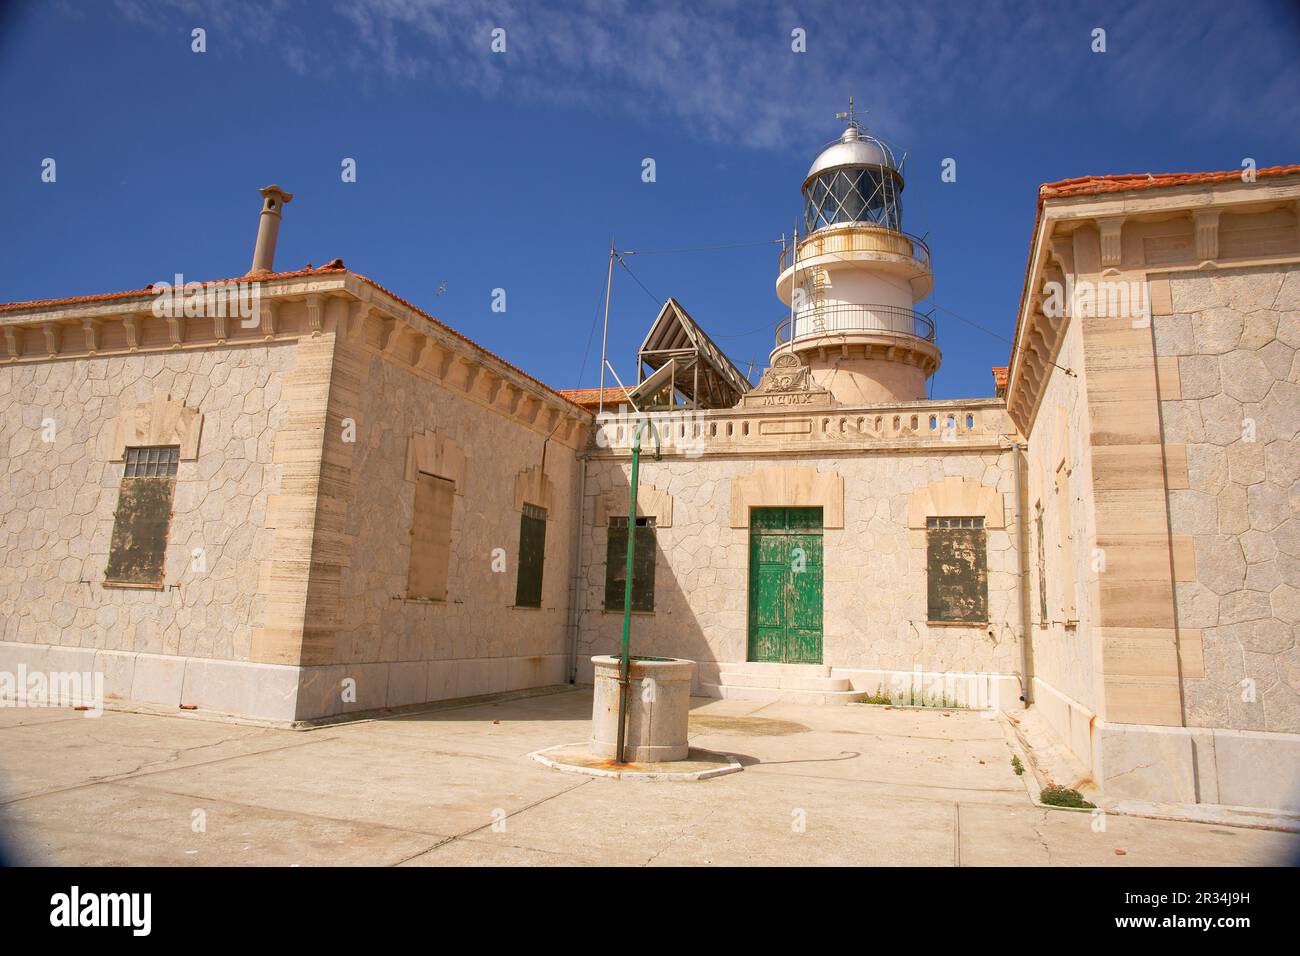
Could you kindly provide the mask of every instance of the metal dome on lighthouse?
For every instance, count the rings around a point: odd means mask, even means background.
[[[901,197],[905,182],[893,149],[858,121],[850,98],[850,111],[836,115],[848,124],[839,138],[828,144],[814,160],[803,183],[804,209],[797,241],[782,251],[776,294],[790,307],[790,316],[779,325],[772,361],[782,352],[792,352],[809,367],[814,381],[845,405],[924,399],[926,379],[938,368],[941,359],[931,317],[914,309],[934,289],[929,250],[924,241],[903,231]]]
[[[850,97],[850,110],[837,116],[848,120],[848,126],[838,140],[824,149],[814,161],[805,179],[803,190],[805,198],[804,227],[806,233],[841,223],[867,222],[897,230],[901,229],[900,195],[903,188],[903,179],[888,145],[869,134],[856,118]]]

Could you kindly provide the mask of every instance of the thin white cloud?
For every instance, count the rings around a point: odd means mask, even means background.
[[[1080,10],[1039,3],[972,4],[899,2],[792,4],[762,0],[643,3],[609,0],[551,3],[514,0],[344,0],[329,8],[280,0],[116,0],[130,19],[155,26],[185,17],[209,28],[209,45],[276,45],[291,70],[304,75],[349,72],[366,82],[430,82],[525,106],[545,103],[680,122],[704,138],[773,148],[827,136],[830,116],[853,93],[869,124],[904,142],[917,135],[921,118],[939,109],[1014,109],[1035,127],[1050,121],[1067,127],[1080,102],[1114,101],[1117,124],[1154,114],[1212,134],[1264,124],[1300,124],[1300,42],[1284,34],[1283,17],[1268,6],[1208,4],[1192,13],[1178,0]],[[1092,27],[1107,29],[1107,54],[1088,52]],[[492,29],[506,29],[507,53],[491,53]],[[806,30],[808,53],[791,52],[791,30]]]

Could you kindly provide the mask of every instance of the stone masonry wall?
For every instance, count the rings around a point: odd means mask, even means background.
[[[344,529],[352,543],[339,585],[343,619],[335,640],[334,662],[341,665],[393,664],[378,680],[410,682],[409,701],[388,691],[387,704],[500,691],[563,681],[568,644],[567,618],[571,580],[576,463],[575,451],[552,439],[546,448],[545,473],[552,486],[546,535],[541,609],[515,608],[521,511],[516,505],[518,476],[541,465],[545,436],[391,363],[376,353],[349,350],[341,359],[354,367],[358,394],[332,412],[332,421],[352,416],[357,424],[346,489],[326,506],[345,510]],[[415,483],[406,479],[408,447],[412,435],[432,431],[464,454],[464,479],[457,481],[452,518],[451,559],[447,602],[406,601]],[[458,675],[452,666],[432,671],[419,665],[429,661],[468,662]],[[505,571],[493,571],[493,551],[504,550]],[[505,668],[494,678],[493,661]],[[536,673],[526,674],[530,660]]]
[[[114,355],[0,367],[0,611],[0,636],[6,641],[240,661],[249,660],[250,636],[260,619],[259,566],[270,557],[272,533],[263,529],[266,498],[278,488],[278,467],[272,463],[273,439],[288,413],[280,388],[295,359],[292,343],[139,355]],[[197,460],[180,461],[166,558],[164,590],[116,589],[102,586],[124,464],[108,460],[106,435],[122,408],[150,401],[159,391],[203,413]],[[43,421],[54,421],[54,441],[43,441]],[[191,554],[202,547],[206,571],[197,568]]]
[[[641,494],[650,486],[672,497],[672,527],[657,530],[655,613],[633,615],[633,653],[689,658],[701,662],[699,680],[715,682],[718,663],[745,661],[747,653],[748,559],[749,529],[729,527],[730,488],[734,479],[771,466],[814,466],[822,474],[838,473],[844,481],[844,527],[824,530],[824,612],[823,661],[836,667],[1010,674],[1019,672],[1017,565],[1014,544],[1015,489],[1012,460],[1006,453],[976,451],[945,455],[934,448],[912,454],[871,454],[830,458],[784,456],[779,458],[641,460]],[[991,628],[957,626],[927,627],[926,532],[908,529],[907,510],[912,492],[951,475],[976,481],[1002,493],[1007,527],[988,530],[988,593]],[[622,614],[603,611],[607,528],[596,523],[597,499],[611,493],[627,501],[630,463],[599,458],[590,462],[586,496],[582,612],[578,661],[581,675],[590,680],[590,655],[612,652],[619,643]]]
[[[1026,587],[1030,612],[1034,677],[1093,713],[1098,709],[1096,654],[1097,624],[1095,593],[1097,574],[1091,567],[1096,538],[1091,489],[1093,485],[1089,449],[1088,408],[1077,377],[1053,369],[1028,440],[1026,517],[1028,527]],[[1070,323],[1055,364],[1075,371],[1083,368],[1081,322]],[[1072,529],[1062,529],[1055,491],[1056,473],[1063,459],[1070,470]],[[1043,542],[1048,614],[1042,619],[1039,580],[1039,546],[1035,516],[1038,501],[1043,507]],[[1074,586],[1077,625],[1067,626],[1060,615],[1062,587]],[[1065,530],[1073,535],[1073,567],[1062,567],[1059,545]]]
[[[1201,629],[1204,651],[1204,677],[1183,679],[1188,725],[1300,733],[1300,507],[1300,355],[1300,266],[1280,268],[1228,270],[1209,275],[1173,274],[1170,279],[1173,314],[1155,317],[1157,354],[1177,358],[1181,398],[1160,403],[1166,442],[1187,445],[1188,488],[1169,492],[1172,531],[1195,536],[1195,580],[1176,585],[1179,628]]]

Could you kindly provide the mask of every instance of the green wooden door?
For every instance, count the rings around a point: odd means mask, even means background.
[[[786,508],[756,508],[751,511],[750,534],[749,632],[748,657],[751,661],[793,663],[822,663],[823,556],[822,537],[822,508]]]

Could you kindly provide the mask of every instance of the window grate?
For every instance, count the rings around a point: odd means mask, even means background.
[[[124,478],[174,477],[178,474],[179,446],[149,446],[147,447],[128,447],[126,452]]]
[[[545,553],[546,521],[546,509],[529,504],[524,504],[520,520],[520,536],[517,585],[515,603],[517,607],[537,608],[541,606]]]
[[[930,622],[982,624],[988,622],[987,547],[984,517],[974,516],[936,516],[927,518],[927,615]]]
[[[162,587],[165,559],[179,455],[179,446],[146,446],[126,448],[124,469],[110,544],[109,562],[104,575],[107,583]]]
[[[985,518],[981,517],[932,517],[927,517],[927,528],[954,528],[983,529]]]
[[[638,516],[636,520],[636,526],[639,528],[652,528],[656,527],[656,516]],[[609,527],[616,529],[626,529],[628,526],[628,519],[626,516],[618,517],[611,516],[609,519]]]
[[[649,612],[654,610],[655,571],[657,550],[655,516],[641,516],[636,518],[637,532],[634,545],[632,606],[630,610]],[[627,570],[628,520],[627,516],[610,516],[608,520],[605,591],[605,610],[623,611]]]

